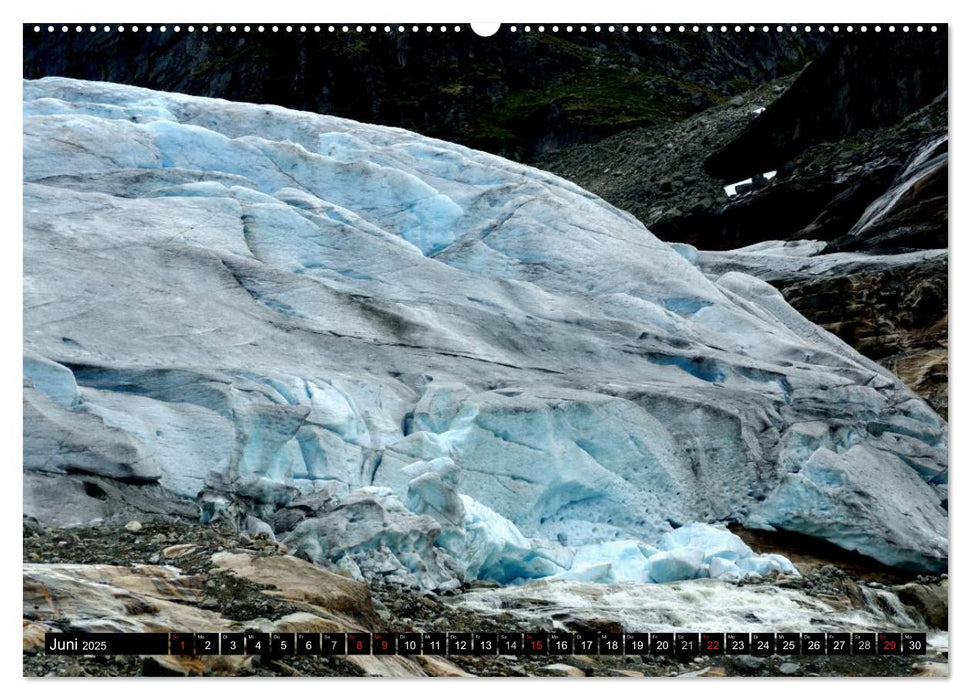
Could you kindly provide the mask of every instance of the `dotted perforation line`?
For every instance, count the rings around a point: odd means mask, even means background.
[[[459,25],[280,25],[212,25],[201,25],[75,25],[33,25],[33,31],[37,33],[46,32],[50,33],[111,32],[111,31],[136,33],[140,31],[151,33],[155,31],[163,33],[168,32],[207,33],[211,31],[218,33],[252,33],[280,33],[375,33],[436,32],[445,33],[451,31],[458,33],[467,29]]]
[[[892,33],[898,31],[906,33],[911,31],[922,32],[926,31],[936,32],[940,29],[938,25],[883,24],[879,25],[800,25],[793,24],[753,25],[670,25],[581,25],[554,25],[550,26],[512,25],[505,28],[511,33],[522,32],[526,33],[551,31],[555,32],[564,31],[568,33],[577,32],[583,33],[591,31],[595,33],[605,32],[642,33],[757,33],[810,32],[825,33],[879,32],[886,31]]]
[[[510,33],[554,32],[660,33],[754,33],[785,32],[824,33],[911,32],[939,32],[939,25],[880,24],[876,25],[798,25],[794,24],[756,25],[669,25],[581,25],[509,25],[504,28]],[[440,33],[465,31],[466,27],[459,25],[223,25],[73,25],[49,25],[33,25],[34,33],[103,32],[170,32],[262,33],[366,33]]]

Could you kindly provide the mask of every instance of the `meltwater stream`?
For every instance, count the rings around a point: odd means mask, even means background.
[[[837,598],[783,587],[775,583],[732,584],[707,578],[666,584],[595,584],[561,581],[537,581],[525,585],[473,591],[460,596],[459,605],[495,615],[505,613],[536,629],[569,630],[590,624],[619,623],[627,632],[711,631],[764,632],[853,632],[897,630],[928,631],[928,644],[931,649],[944,650],[948,644],[947,631],[929,630],[924,620],[901,603],[892,591],[861,586],[866,608],[853,608]]]
[[[944,135],[933,140],[924,146],[909,163],[890,189],[868,206],[861,217],[849,232],[849,236],[859,236],[877,224],[894,211],[899,203],[939,174],[940,170],[946,170],[948,162],[948,136]]]

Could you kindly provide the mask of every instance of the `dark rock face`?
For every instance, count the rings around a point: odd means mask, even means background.
[[[676,123],[627,130],[596,143],[582,144],[536,157],[534,164],[570,179],[637,217],[662,239],[697,243],[704,248],[721,247],[717,236],[708,234],[714,228],[723,229],[719,212],[729,201],[721,181],[707,173],[703,167],[704,158],[713,150],[725,144],[742,131],[755,117],[755,112],[769,103],[792,81],[791,77],[772,81]]]
[[[512,33],[505,29],[485,40],[468,29],[413,33],[355,32],[227,32],[155,32],[34,33],[32,25],[24,27],[24,78],[59,76],[116,82],[188,94],[278,105],[386,125],[398,126],[520,160],[638,126],[673,123],[754,86],[801,69],[830,42],[827,36],[762,33],[741,36],[700,33],[679,35],[594,31]]]
[[[813,322],[835,334],[865,355],[879,362],[896,374],[946,419],[948,415],[948,266],[945,259],[898,266],[877,272],[863,272],[837,277],[832,276],[774,281],[788,302]]]
[[[938,141],[947,134],[947,101],[940,99],[886,128],[860,131],[853,136],[812,146],[784,164],[773,179],[750,186],[744,193],[728,199],[722,186],[727,183],[707,173],[702,164],[707,154],[730,141],[761,118],[753,113],[771,102],[793,79],[780,79],[672,125],[628,130],[594,144],[579,145],[537,158],[536,164],[574,181],[635,215],[663,240],[689,243],[706,250],[727,250],[770,239],[814,239],[834,242],[826,251],[852,250],[890,253],[947,247],[947,143]],[[848,236],[874,202],[914,177],[907,170],[923,153],[925,165],[935,165],[913,182],[895,206],[867,226],[864,234]]]
[[[825,252],[858,251],[891,253],[947,247],[947,141],[940,142],[947,132],[947,105],[944,99],[917,111],[890,127],[859,132],[854,136],[813,146],[786,163],[773,180],[739,195],[723,206],[701,207],[678,217],[666,216],[647,224],[661,239],[690,243],[700,248],[714,250],[731,249],[770,239],[807,239],[833,241]],[[900,188],[901,197],[881,215],[868,222],[861,221],[870,207]]]
[[[794,80],[763,86],[673,125],[627,131],[595,144],[577,146],[541,160],[540,165],[573,180],[636,215],[662,240],[689,243],[706,250],[730,250],[766,240],[810,239],[830,242],[823,252],[895,253],[948,247],[946,41],[942,35],[915,37],[843,38]],[[947,262],[938,260],[845,274],[771,279],[799,312],[891,370],[947,418]],[[727,181],[778,169],[777,176],[727,200],[721,188]],[[768,105],[760,116],[752,113]]]
[[[874,129],[893,125],[910,113],[928,104],[947,89],[947,41],[945,32],[908,35],[882,34],[842,36],[802,73],[796,82],[738,137],[705,160],[705,167],[713,175],[730,180],[737,180],[778,168],[808,147],[821,142],[842,140],[865,129]]]
[[[866,250],[875,252],[900,250],[911,248],[947,248],[948,194],[948,137],[939,136],[920,147],[884,194],[873,201],[849,232],[832,241],[823,252]]]
[[[803,227],[812,224],[814,216],[827,210],[827,205],[843,193],[844,188],[826,175],[794,180],[781,180],[768,190],[750,190],[746,195],[718,209],[700,208],[681,217],[662,219],[650,228],[662,240],[690,243],[704,249],[728,250],[767,240],[790,238]]]

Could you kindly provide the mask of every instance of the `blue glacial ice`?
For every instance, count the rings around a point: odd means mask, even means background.
[[[243,507],[310,558],[361,575],[394,575],[426,586],[479,577],[502,581],[557,576],[599,581],[741,576],[789,569],[784,561],[751,553],[715,523],[732,522],[811,535],[891,564],[938,572],[947,565],[947,425],[899,380],[796,312],[765,282],[733,270],[710,278],[695,266],[704,256],[660,242],[634,218],[559,177],[487,154],[405,131],[263,105],[239,104],[96,82],[49,78],[24,82],[24,467],[32,475],[24,494],[25,513],[45,518],[35,487],[84,474],[159,484],[179,495]],[[321,494],[343,494],[325,508]]]
[[[723,527],[700,523],[689,523],[662,537],[657,547],[635,540],[622,540],[593,545],[585,545],[575,548],[571,566],[567,571],[554,575],[552,579],[605,583],[637,582],[648,583],[667,583],[673,581],[700,578],[714,578],[734,581],[747,576],[764,576],[773,572],[799,576],[798,570],[784,557],[776,554],[758,555],[737,536]]]
[[[484,580],[504,584],[514,584],[542,578],[593,583],[667,583],[680,580],[711,577],[729,581],[776,572],[798,576],[798,570],[785,558],[776,554],[758,555],[725,527],[692,522],[663,536],[657,548],[641,540],[627,539],[571,546],[564,543],[528,539],[513,522],[459,491],[459,469],[448,457],[414,463],[402,469],[410,479],[405,504],[388,488],[366,487],[320,499],[284,540],[293,551],[316,562],[342,569],[358,578],[380,577],[409,585],[434,588],[460,581]],[[292,507],[302,509],[307,501],[297,500]]]

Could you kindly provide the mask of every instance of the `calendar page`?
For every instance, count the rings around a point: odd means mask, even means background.
[[[23,672],[25,676],[756,677],[948,675],[948,25],[944,23],[320,23],[36,23],[23,24]]]

